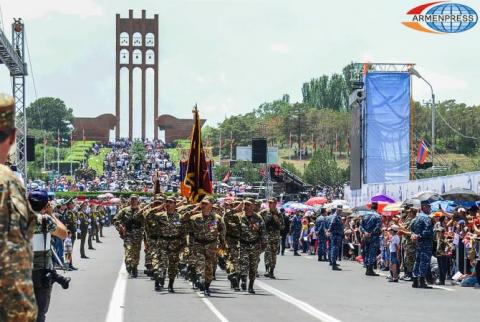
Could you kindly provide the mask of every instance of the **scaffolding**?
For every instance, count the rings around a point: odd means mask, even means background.
[[[0,61],[9,69],[12,80],[12,93],[15,100],[16,144],[16,156],[15,163],[17,167],[17,171],[23,174],[25,179],[27,173],[26,164],[26,145],[27,129],[25,107],[25,77],[28,73],[25,61],[24,34],[24,25],[22,19],[14,19],[12,26],[12,43],[9,42],[2,30],[0,30]]]

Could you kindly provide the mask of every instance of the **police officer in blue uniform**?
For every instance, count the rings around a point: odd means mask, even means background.
[[[339,205],[334,213],[331,218],[331,222],[328,229],[328,234],[330,237],[330,261],[332,266],[332,270],[341,271],[336,262],[338,255],[341,250],[343,237],[344,233],[344,228],[341,216],[342,211],[343,207]]]
[[[301,217],[301,213],[299,210],[293,217],[291,221],[291,229],[290,233],[292,237],[292,241],[294,250],[294,256],[301,256],[298,252],[300,235],[301,235],[302,226]]]
[[[429,216],[431,211],[430,204],[426,201],[421,201],[421,210],[413,220],[411,226],[411,238],[416,241],[415,260],[413,271],[413,282],[412,287],[417,288],[433,288],[428,286],[425,279],[430,266],[430,262],[432,254],[433,240],[434,235],[432,222]]]
[[[380,215],[377,212],[378,207],[378,203],[374,202],[372,204],[372,211],[366,214],[362,217],[362,221],[360,227],[360,232],[362,233],[362,237],[364,241],[364,263],[366,267],[365,275],[370,276],[378,276],[379,274],[375,273],[373,268],[375,264],[377,252],[379,248],[380,237],[381,233],[381,228],[382,224]]]
[[[327,240],[326,233],[326,210],[325,208],[321,208],[320,213],[315,223],[315,231],[317,235],[318,245],[318,251],[317,249],[318,257],[318,261],[327,261],[326,254],[326,238]]]

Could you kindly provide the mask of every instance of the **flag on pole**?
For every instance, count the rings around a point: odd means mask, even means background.
[[[192,131],[190,152],[188,162],[185,178],[182,184],[181,191],[183,196],[187,197],[191,203],[196,203],[202,200],[205,195],[212,194],[213,190],[209,172],[209,168],[206,159],[205,153],[202,142],[200,120],[197,107],[196,105],[193,110],[194,118],[194,123]]]
[[[428,147],[424,141],[425,140],[421,140],[419,143],[418,147],[417,156],[417,163],[420,164],[424,164],[428,156],[429,149],[428,148]]]
[[[230,169],[229,169],[225,175],[222,181],[223,183],[227,183],[230,179],[232,175],[232,173]]]

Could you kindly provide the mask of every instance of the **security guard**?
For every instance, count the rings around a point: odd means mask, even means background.
[[[10,168],[4,165],[7,161],[9,149],[15,143],[14,106],[14,98],[5,94],[0,94],[0,269],[0,321],[13,322],[34,322],[37,314],[37,307],[35,303],[32,279],[32,269],[33,261],[32,246],[30,241],[35,228],[37,217],[31,208],[26,198],[26,192],[23,185]]]
[[[411,235],[412,240],[416,240],[415,263],[413,269],[413,280],[412,287],[429,289],[433,287],[427,285],[425,278],[427,274],[427,270],[429,269],[433,248],[433,227],[432,222],[429,216],[431,211],[430,204],[426,201],[421,201],[421,210],[412,222],[411,227],[412,234]]]

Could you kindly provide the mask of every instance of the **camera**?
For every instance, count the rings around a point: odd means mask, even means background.
[[[46,270],[45,277],[45,282],[52,283],[52,285],[55,281],[56,283],[60,284],[63,289],[68,289],[71,278],[69,277],[65,277],[59,274],[54,270]]]

